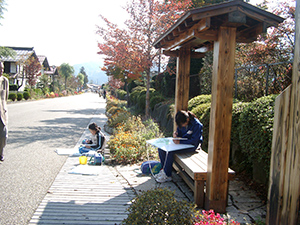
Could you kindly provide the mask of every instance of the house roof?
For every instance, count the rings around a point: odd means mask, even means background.
[[[27,60],[28,58],[32,56],[32,55],[36,57],[36,55],[33,47],[12,47],[6,46],[6,48],[10,48],[14,50],[16,54],[14,57],[8,56],[9,57],[4,57],[3,56],[2,61],[13,62],[19,62],[19,61],[23,62]]]
[[[273,26],[278,26],[284,19],[274,14],[268,12],[245,2],[242,0],[236,0],[221,3],[199,8],[193,9],[185,13],[175,24],[156,40],[153,44],[155,48],[162,48],[166,50],[174,50],[174,48],[188,44],[195,49],[209,46],[212,42],[217,40],[218,30],[221,26],[236,27],[237,32],[236,41],[241,43],[245,43],[254,41],[260,33],[266,32],[266,28]]]
[[[44,71],[44,74],[49,75],[58,75],[58,68],[57,67],[53,65],[54,66],[50,66],[50,70],[48,71]]]
[[[48,71],[50,70],[50,67],[46,56],[40,55],[37,56],[40,63],[44,68],[47,72]]]

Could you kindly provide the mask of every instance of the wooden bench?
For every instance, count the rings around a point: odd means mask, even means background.
[[[173,166],[174,168],[193,191],[194,193],[194,200],[199,208],[203,208],[204,206],[205,193],[204,190],[205,183],[207,179],[207,163],[208,155],[205,151],[197,149],[195,153],[183,153],[174,155],[174,161]],[[233,180],[235,173],[232,169],[228,169],[228,180]]]

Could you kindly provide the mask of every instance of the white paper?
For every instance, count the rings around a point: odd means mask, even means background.
[[[54,151],[59,155],[63,155],[74,156],[81,156],[81,154],[79,152],[78,148],[58,148]]]
[[[175,144],[173,141],[173,139],[178,140],[179,139],[183,140],[180,138],[176,138],[169,137],[165,138],[161,138],[148,140],[146,141],[147,143],[152,145],[165,151],[173,151],[185,149],[189,148],[193,148],[194,146],[195,145],[187,144]]]
[[[79,165],[74,167],[67,173],[71,174],[86,175],[99,175],[102,170],[102,167],[101,166],[87,165]]]

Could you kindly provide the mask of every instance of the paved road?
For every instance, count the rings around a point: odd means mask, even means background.
[[[75,146],[97,109],[101,108],[100,113],[105,113],[105,100],[92,93],[88,93],[75,96],[9,104],[8,108],[9,112],[9,137],[7,146],[4,151],[5,157],[5,161],[0,164],[0,177],[1,181],[0,190],[0,225],[18,225],[27,224],[40,202],[44,197],[57,174],[66,160],[66,157],[57,155],[54,151],[57,147],[63,148]]]

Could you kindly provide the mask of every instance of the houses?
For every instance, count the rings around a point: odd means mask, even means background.
[[[37,55],[33,47],[6,47],[14,50],[15,54],[12,56],[2,57],[1,60],[4,64],[4,73],[9,74],[9,80],[11,89],[15,89],[18,91],[23,91],[28,82],[27,76],[25,68],[27,63],[29,59],[34,58],[40,63],[41,67],[40,74],[43,75],[38,77],[40,78],[43,76],[43,82],[53,83],[54,79],[55,79],[55,75],[58,75],[57,66],[50,66],[46,56]],[[44,75],[48,76],[46,80]]]

